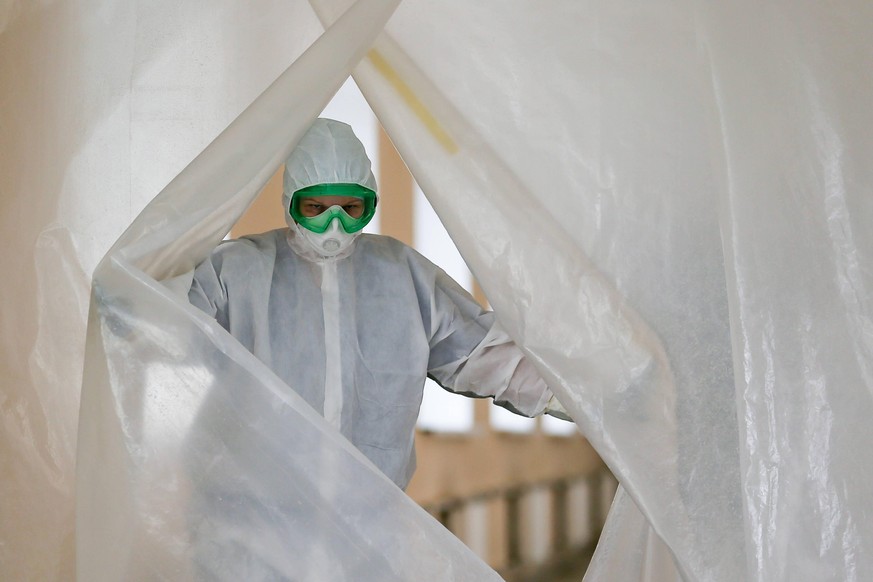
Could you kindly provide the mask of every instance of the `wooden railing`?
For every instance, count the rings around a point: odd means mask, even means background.
[[[591,473],[492,489],[466,497],[451,498],[423,505],[426,510],[468,545],[487,562],[491,563],[507,581],[517,582],[573,579],[577,573],[580,580],[601,531],[616,485],[615,478],[603,467]]]

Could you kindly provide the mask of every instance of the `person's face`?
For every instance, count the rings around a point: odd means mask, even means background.
[[[341,196],[318,196],[306,198],[300,201],[299,210],[302,215],[306,217],[313,217],[317,216],[333,206],[340,206],[347,214],[353,218],[360,218],[363,214],[365,210],[365,205],[363,200],[355,197]]]

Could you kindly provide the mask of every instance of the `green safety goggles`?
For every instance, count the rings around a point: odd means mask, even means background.
[[[293,193],[289,209],[290,214],[296,222],[306,229],[319,234],[324,233],[330,226],[334,219],[338,219],[344,231],[350,234],[360,231],[368,224],[375,214],[376,202],[376,192],[358,184],[348,183],[338,183],[336,184],[318,184],[301,189]],[[333,196],[354,197],[364,201],[364,210],[361,216],[357,218],[351,216],[339,206],[332,206],[315,216],[304,216],[300,209],[301,203],[304,199],[323,196]]]

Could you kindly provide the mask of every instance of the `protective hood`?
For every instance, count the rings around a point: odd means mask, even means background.
[[[297,231],[288,211],[292,195],[298,190],[318,184],[350,183],[359,184],[377,193],[377,188],[375,178],[371,170],[371,164],[363,145],[358,139],[349,125],[335,120],[318,118],[303,137],[286,161],[283,184],[283,209],[286,221],[293,230]]]

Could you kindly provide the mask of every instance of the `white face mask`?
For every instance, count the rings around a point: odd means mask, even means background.
[[[300,227],[298,231],[318,255],[329,258],[334,257],[338,255],[350,247],[358,236],[360,235],[361,231],[350,234],[345,232],[341,227],[339,218],[332,221],[328,229],[323,233],[316,233]]]

